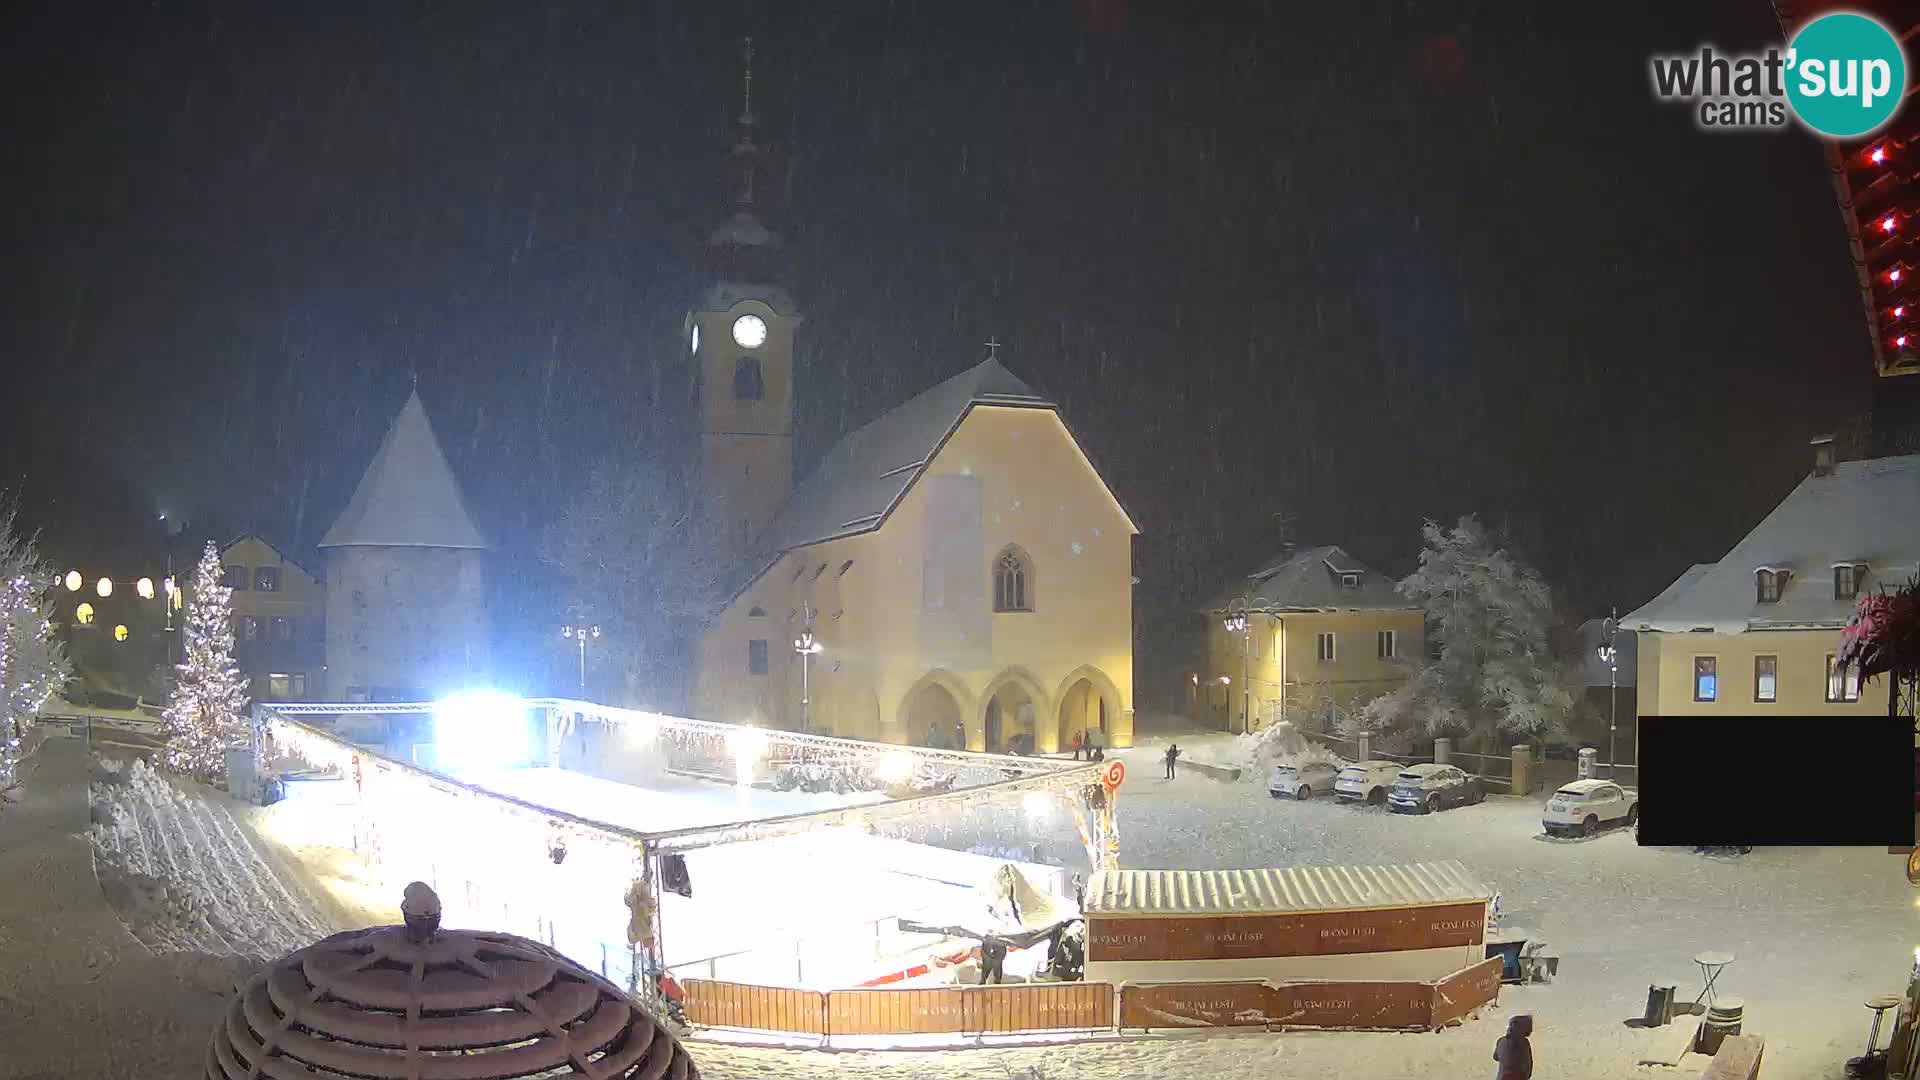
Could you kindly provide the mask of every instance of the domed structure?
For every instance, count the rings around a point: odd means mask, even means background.
[[[531,1080],[535,1078],[581,1077],[601,1080],[698,1080],[699,1071],[677,1038],[617,987],[538,943],[507,934],[439,930],[439,899],[419,882],[406,890],[404,924],[337,934],[280,959],[250,981],[231,1002],[213,1037],[206,1067],[207,1080],[286,1080],[349,1077],[401,1080]]]

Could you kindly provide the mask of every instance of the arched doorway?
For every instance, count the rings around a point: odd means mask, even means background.
[[[1120,718],[1121,705],[1118,690],[1104,673],[1093,667],[1082,667],[1068,676],[1057,694],[1058,705],[1057,716],[1059,746],[1063,749],[1070,748],[1074,737],[1083,734],[1105,747],[1114,748],[1117,722]]]
[[[954,746],[960,738],[962,715],[960,704],[946,687],[937,682],[926,682],[910,694],[904,706],[904,735],[909,744],[921,746],[964,749],[964,745]]]
[[[1003,753],[1009,752],[1028,754],[1035,752],[1038,733],[1036,725],[1037,704],[1030,693],[1016,682],[1009,681],[1001,685],[988,701],[985,712],[986,749],[990,752]]]

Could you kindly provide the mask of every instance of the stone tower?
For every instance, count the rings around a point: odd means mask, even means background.
[[[793,481],[794,335],[803,318],[787,293],[777,284],[774,264],[780,240],[761,220],[759,191],[764,187],[765,153],[756,142],[752,105],[751,39],[745,46],[743,108],[727,166],[732,201],[730,217],[711,232],[707,244],[707,282],[686,318],[685,334],[693,365],[701,439],[698,487],[722,549],[740,555],[790,497]]]
[[[345,509],[320,542],[326,566],[326,694],[333,701],[421,701],[485,680],[489,668],[483,587],[484,540],[468,513],[458,484],[435,437],[416,390],[405,403]]]

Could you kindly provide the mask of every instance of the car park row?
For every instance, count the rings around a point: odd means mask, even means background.
[[[1388,760],[1370,760],[1349,764],[1321,761],[1276,765],[1270,776],[1267,789],[1273,798],[1301,801],[1328,794],[1343,803],[1383,806],[1396,813],[1429,814],[1485,801],[1486,791],[1484,780],[1450,764],[1432,763],[1407,764]],[[1606,827],[1636,825],[1639,812],[1637,790],[1609,780],[1583,779],[1564,784],[1549,797],[1543,810],[1542,825],[1546,834],[1591,836]]]

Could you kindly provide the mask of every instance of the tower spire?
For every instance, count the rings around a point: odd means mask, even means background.
[[[743,38],[743,110],[740,122],[750,127],[753,123],[752,98],[752,73],[753,47],[751,35]]]

